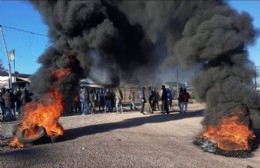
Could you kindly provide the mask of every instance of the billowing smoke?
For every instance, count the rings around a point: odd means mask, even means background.
[[[40,11],[45,22],[49,27],[49,35],[54,45],[44,53],[39,60],[43,65],[33,77],[32,83],[34,91],[38,94],[44,93],[52,87],[63,87],[64,93],[72,91],[79,79],[87,76],[100,77],[104,80],[110,81],[115,85],[126,83],[138,84],[163,83],[166,70],[173,70],[172,74],[166,81],[173,79],[176,67],[181,71],[186,69],[190,71],[199,69],[198,73],[194,74],[193,83],[196,96],[199,100],[207,102],[207,109],[204,124],[214,123],[231,108],[239,104],[245,104],[252,110],[258,111],[260,106],[259,96],[252,89],[252,79],[255,75],[254,66],[249,60],[246,47],[254,42],[256,36],[256,32],[252,25],[252,18],[246,13],[238,13],[221,0],[175,1],[122,1],[114,0],[74,1],[53,0],[35,1],[31,0],[32,4]],[[62,85],[56,84],[46,76],[51,70],[70,65],[71,63],[65,55],[69,51],[74,57],[74,65],[79,61],[79,66],[74,66],[74,69]]]

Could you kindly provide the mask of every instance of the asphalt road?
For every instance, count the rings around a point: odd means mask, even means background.
[[[48,143],[26,147],[21,149],[11,149],[2,143],[0,153],[0,168],[27,168],[31,167],[40,168],[58,168],[105,167],[112,167],[116,168],[123,167],[131,167],[135,168],[140,167],[154,167],[193,168],[246,168],[250,166],[256,168],[260,168],[260,148],[253,152],[254,157],[246,158],[236,158],[217,155],[205,152],[193,144],[195,137],[202,131],[202,127],[200,123],[203,114],[201,110],[190,107],[190,112],[185,115],[175,112],[168,115],[163,115],[159,113],[143,115],[138,112],[126,112],[122,114],[111,113],[107,114],[82,115],[74,116],[61,117],[60,121],[64,127],[65,131],[62,141],[54,143]],[[1,125],[2,129],[9,130],[14,123],[6,123]],[[260,129],[256,129],[255,132],[260,138]],[[5,132],[5,135],[9,134]]]

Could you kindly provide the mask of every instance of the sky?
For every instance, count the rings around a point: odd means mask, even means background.
[[[47,35],[48,33],[48,27],[44,24],[40,14],[36,9],[34,9],[30,3],[25,1],[20,1],[0,0],[0,24],[3,30],[7,48],[8,51],[15,49],[15,71],[20,73],[31,74],[35,73],[40,66],[37,62],[38,57],[44,52],[46,48],[51,45],[48,37],[25,32],[19,31],[4,27],[2,26],[6,26],[10,27],[40,34]],[[6,69],[8,69],[8,63],[5,49],[2,38],[0,38],[0,59]],[[12,72],[14,72],[14,62],[10,62]]]
[[[16,71],[23,74],[32,74],[36,72],[40,65],[37,61],[38,57],[50,46],[51,46],[51,42],[47,36],[48,32],[48,27],[44,23],[42,18],[38,11],[32,7],[32,5],[28,2],[24,1],[4,0],[0,0],[0,25],[2,25],[2,29],[3,31],[7,49],[8,51],[15,50],[15,61],[10,61],[12,72]],[[233,7],[240,12],[245,11],[249,13],[253,19],[253,23],[255,27],[260,29],[260,1],[256,0],[231,0],[227,2]],[[251,46],[248,46],[250,60],[255,63],[256,66],[260,66],[260,35],[257,39],[255,44]],[[8,69],[8,62],[5,47],[2,38],[0,38],[0,60],[6,70]],[[29,32],[20,31],[12,29],[11,28],[28,31]]]

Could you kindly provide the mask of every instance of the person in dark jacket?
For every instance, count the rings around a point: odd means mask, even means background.
[[[21,103],[23,107],[26,103],[27,103],[31,101],[30,94],[28,90],[27,90],[25,86],[22,90],[21,96],[20,100],[21,98]]]
[[[10,89],[6,89],[6,93],[4,93],[4,95],[2,97],[4,101],[5,109],[6,116],[10,119],[15,119],[15,114],[13,110],[14,106],[14,98],[12,92],[11,93]]]
[[[161,97],[162,103],[162,113],[167,112],[165,113],[169,114],[169,108],[168,104],[167,91],[164,84],[163,86],[162,84],[162,89],[161,87],[162,91]]]
[[[104,111],[105,109],[105,91],[104,90],[100,90],[99,94],[98,95],[98,103],[99,111]]]
[[[140,113],[146,114],[144,112],[144,110],[146,101],[145,92],[145,87],[142,87],[142,89],[140,93],[140,102],[141,106]]]
[[[21,99],[21,93],[20,88],[16,88],[13,93],[14,101],[14,112],[16,113],[17,112],[20,117],[21,112],[20,114],[21,101],[20,97]]]
[[[155,101],[156,94],[155,96],[156,93],[155,93],[153,88],[151,86],[149,89],[149,95],[148,99],[149,103],[149,111],[152,113],[154,113]]]
[[[189,98],[190,100],[190,95],[186,90],[186,88],[183,89],[182,98],[181,109],[181,113],[182,113],[186,114],[187,112],[188,104]]]
[[[5,109],[3,97],[1,96],[3,96],[5,92],[5,88],[1,88],[0,93],[0,105],[1,115],[1,119],[4,120],[6,115],[5,113]]]

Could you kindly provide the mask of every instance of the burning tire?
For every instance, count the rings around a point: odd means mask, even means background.
[[[58,142],[62,140],[62,136],[52,136],[54,137],[50,137],[51,142],[53,143]]]
[[[19,135],[17,136],[20,143],[26,144],[29,143],[34,143],[40,141],[42,140],[40,139],[45,139],[46,137],[46,131],[44,127],[39,127],[37,131],[37,135],[36,135],[32,137],[25,137],[25,134],[26,130],[24,130],[17,134]]]

